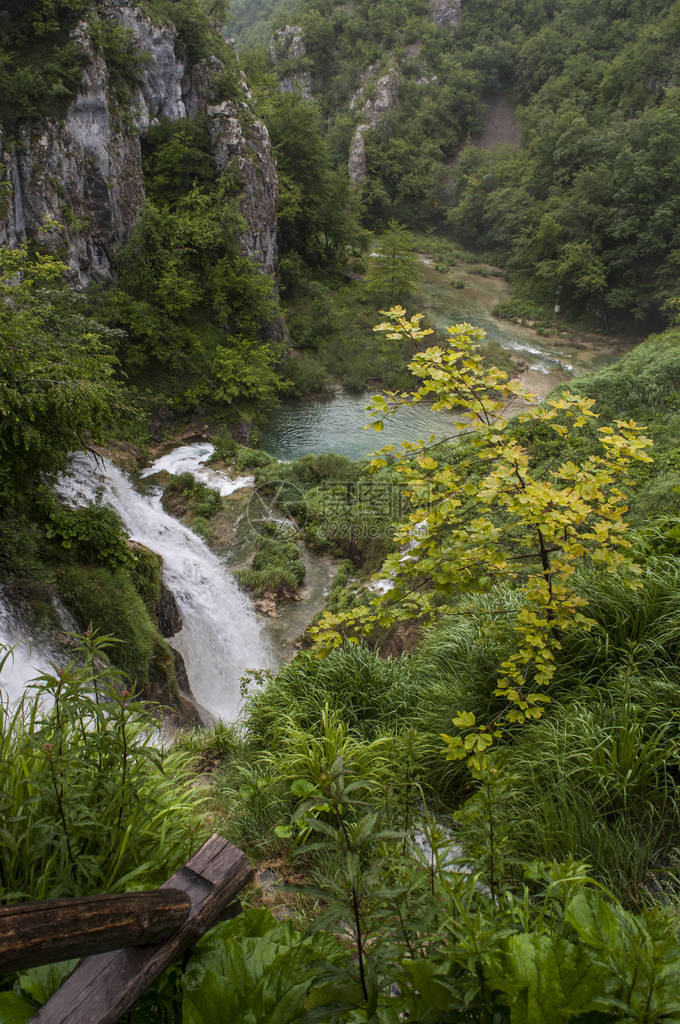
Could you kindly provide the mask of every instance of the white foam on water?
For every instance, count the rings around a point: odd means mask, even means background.
[[[223,471],[217,470],[206,464],[215,451],[214,445],[206,442],[182,446],[157,459],[153,464],[142,472],[141,477],[148,477],[163,470],[173,475],[178,475],[188,472],[224,497],[242,488],[253,485],[255,479],[251,476],[242,476],[232,477]]]
[[[0,591],[0,646],[12,648],[12,652],[6,660],[0,674],[0,698],[11,703],[18,701],[24,693],[27,684],[35,680],[43,674],[52,672],[52,662],[59,660],[57,654],[42,642],[32,637],[17,615],[11,610]],[[0,652],[0,658],[4,656],[4,652]]]

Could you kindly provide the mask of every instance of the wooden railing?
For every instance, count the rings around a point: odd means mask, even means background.
[[[30,1020],[36,1024],[115,1024],[163,971],[217,922],[234,916],[242,909],[236,897],[253,876],[248,857],[215,833],[195,855],[158,889],[147,893],[113,894],[67,900],[49,900],[0,908],[0,974],[76,957],[85,957],[57,991]]]

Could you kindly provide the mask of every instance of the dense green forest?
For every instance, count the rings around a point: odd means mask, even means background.
[[[345,4],[312,0],[289,5],[236,3],[231,15],[235,32],[248,45],[289,22],[301,25],[307,56],[276,65],[280,76],[303,68],[311,73],[315,96],[328,124],[329,145],[338,163],[346,162],[353,126],[361,120],[360,104],[351,110],[349,102],[370,67],[384,73],[391,63],[398,68],[398,106],[365,136],[368,177],[362,187],[363,220],[376,227],[395,217],[411,227],[448,230],[463,244],[495,254],[535,302],[552,302],[557,286],[573,315],[586,308],[605,325],[613,319],[672,320],[677,288],[675,223],[677,200],[677,45],[680,10],[676,3],[515,2],[491,3],[467,0],[456,36],[432,23],[426,2]],[[490,151],[475,146],[487,105],[501,94],[517,106],[524,145]]]
[[[676,220],[678,137],[677,62],[680,4],[637,0],[464,0],[459,27],[436,26],[426,0],[261,0],[143,0],[143,12],[174,25],[187,69],[211,61],[210,96],[265,121],[278,167],[278,276],[270,278],[242,253],[239,176],[216,168],[205,118],[161,120],[145,132],[140,151],[146,200],[129,241],[116,255],[115,284],[75,291],[59,255],[36,239],[0,253],[0,583],[53,627],[55,595],[83,626],[62,667],[46,673],[15,707],[0,701],[0,903],[160,885],[216,828],[279,881],[244,893],[244,913],[207,933],[184,963],[172,966],[125,1018],[127,1024],[399,1024],[529,1024],[680,1021],[679,849],[680,345]],[[118,441],[138,470],[157,439],[177,437],[206,420],[218,463],[234,475],[249,471],[272,513],[239,580],[250,592],[290,599],[305,578],[301,549],[342,560],[324,607],[288,665],[244,678],[240,720],[182,732],[171,746],[156,741],[157,703],[178,703],[173,650],[160,634],[161,559],[130,540],[116,514],[99,501],[74,510],[60,502],[50,486],[75,449]],[[572,322],[657,330],[618,363],[563,384],[541,404],[529,401],[470,325],[432,332],[409,308],[419,299],[419,252],[456,265],[483,259],[503,267],[514,286],[514,309],[539,314],[558,296]],[[73,31],[84,18],[90,43],[106,61],[117,111],[124,111],[146,60],[101,0],[11,0],[0,10],[0,115],[6,146],[21,145],[22,127],[62,116],[77,90],[86,56]],[[376,441],[396,407],[424,402],[461,419],[460,438],[392,446],[365,462],[326,452],[281,464],[257,447],[257,432],[284,395],[312,396],[335,384],[362,393],[369,382],[393,389],[374,398],[370,414]],[[74,966],[72,962],[0,976],[0,1024],[27,1022]],[[164,484],[163,503],[217,548],[213,525],[230,501],[185,473]],[[346,171],[350,143],[378,77],[394,73],[399,103],[364,135],[367,177],[353,186]],[[523,144],[485,149],[475,144],[498,97],[516,108]],[[299,24],[307,53],[293,57],[268,49],[273,31]],[[315,99],[279,87],[281,78],[309,74]],[[224,33],[236,34],[249,92]],[[13,655],[0,647],[0,673]]]

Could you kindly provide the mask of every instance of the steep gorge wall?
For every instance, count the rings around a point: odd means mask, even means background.
[[[45,120],[21,125],[16,139],[9,139],[0,126],[0,152],[11,191],[0,216],[0,244],[15,246],[29,236],[64,254],[75,281],[83,287],[94,281],[111,282],[114,252],[128,239],[145,199],[140,146],[146,130],[164,117],[174,121],[187,117],[207,117],[212,149],[219,171],[236,162],[243,184],[241,211],[246,225],[241,238],[242,251],[270,274],[276,270],[276,209],[278,198],[278,181],[266,127],[251,114],[244,88],[244,100],[209,105],[209,76],[220,67],[216,59],[187,67],[178,55],[177,34],[172,25],[154,25],[137,7],[112,1],[104,9],[105,16],[129,28],[139,49],[148,56],[136,82],[129,82],[130,102],[122,106],[116,101],[105,58],[93,48],[87,24],[79,25],[76,36],[89,58],[78,93],[62,121]]]

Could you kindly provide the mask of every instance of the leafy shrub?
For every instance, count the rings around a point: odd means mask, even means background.
[[[210,150],[210,141],[207,126],[198,120],[171,121],[167,117],[148,130],[143,142],[143,169],[146,194],[156,203],[172,205],[197,186],[206,187],[214,184],[217,177],[217,168]]]
[[[82,561],[104,565],[112,568],[121,567],[131,568],[137,559],[128,543],[128,536],[118,516],[113,510],[98,502],[93,502],[82,508],[66,507],[53,500],[49,503],[45,533],[48,538],[58,540],[62,548],[71,551],[76,558]]]
[[[250,469],[256,469],[270,466],[276,461],[265,451],[237,444],[235,450],[235,455],[233,459],[235,468],[239,472]]]

